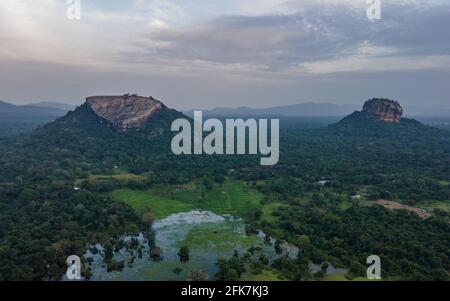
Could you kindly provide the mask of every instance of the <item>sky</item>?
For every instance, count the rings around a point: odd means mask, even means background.
[[[309,102],[330,102],[340,104],[359,104],[372,97],[384,97],[397,100],[407,106],[450,106],[450,0],[381,0],[381,19],[369,18],[367,12],[371,0],[127,0],[81,0],[80,19],[74,19],[73,0],[0,0],[0,100],[21,104],[43,101],[55,101],[79,105],[87,96],[132,93],[155,97],[171,107],[180,109],[247,106],[264,107]]]

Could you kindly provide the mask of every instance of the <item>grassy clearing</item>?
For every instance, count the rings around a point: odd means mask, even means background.
[[[366,282],[369,281],[385,281],[382,279],[369,279],[366,277],[356,277],[351,280],[352,281]]]
[[[163,197],[155,195],[151,191],[145,190],[118,189],[112,192],[113,198],[124,202],[131,206],[140,217],[150,208],[156,219],[161,219],[173,213],[179,212],[183,212],[188,211],[194,208],[192,204],[180,202]]]
[[[89,176],[88,180],[105,179],[114,179],[123,181],[134,180],[143,180],[146,178],[142,176],[130,173],[119,173],[121,174],[107,175],[93,175]]]
[[[359,282],[366,281],[383,281],[382,279],[378,280],[373,280],[369,279],[366,277],[357,277],[350,279],[348,279],[345,275],[339,274],[337,275],[327,275],[322,278],[322,281],[361,281]]]
[[[438,209],[443,211],[450,212],[450,200],[446,202],[434,202],[430,204],[425,204],[424,207],[432,209]]]
[[[269,268],[266,268],[257,274],[249,273],[245,273],[242,277],[244,281],[281,281],[285,280],[281,274],[277,270]]]
[[[273,212],[278,209],[284,207],[288,207],[288,206],[278,202],[274,202],[276,203],[272,203],[264,205],[261,209],[262,209],[262,214],[261,219],[269,223],[273,223],[277,221],[278,219],[278,217],[273,215]]]
[[[339,208],[344,211],[352,207],[353,205],[351,201],[344,200],[346,201],[341,201],[339,204]]]
[[[343,275],[339,274],[340,275],[327,275],[322,278],[322,281],[351,281]]]
[[[232,227],[228,227],[221,224],[203,224],[195,227],[190,231],[185,240],[179,243],[180,247],[184,245],[188,246],[193,249],[206,249],[215,252],[220,252],[233,251],[236,247],[238,245],[245,249],[246,249],[256,244],[261,240],[255,236],[247,236],[235,231]]]
[[[174,193],[174,199],[184,202],[194,203],[197,208],[212,211],[221,214],[230,214],[236,216],[244,216],[247,212],[260,206],[261,195],[246,184],[247,183],[231,180],[227,180],[221,185],[214,185],[210,190],[206,190],[202,185],[197,184],[193,190],[180,190]]]
[[[140,181],[146,180],[144,176],[123,172],[123,173],[119,173],[108,175],[91,175],[87,178],[83,179],[77,179],[75,182],[76,185],[78,185],[85,181],[93,182],[97,180],[111,180],[111,179],[119,181],[125,183],[131,180]]]
[[[163,218],[173,213],[185,212],[194,209],[208,210],[220,214],[229,214],[243,217],[249,211],[260,207],[261,194],[253,189],[243,182],[231,180],[227,180],[221,185],[215,184],[208,190],[200,183],[183,187],[175,186],[162,187],[164,186],[155,187],[149,190],[142,190],[120,189],[112,192],[112,196],[116,199],[124,202],[132,206],[138,214],[143,214],[148,208],[152,210],[156,218]]]

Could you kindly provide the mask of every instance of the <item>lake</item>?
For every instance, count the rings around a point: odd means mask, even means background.
[[[213,279],[218,270],[216,263],[220,257],[229,258],[236,249],[241,254],[253,246],[261,248],[261,252],[272,259],[278,256],[271,245],[265,244],[263,240],[264,233],[247,235],[245,231],[245,224],[242,219],[227,215],[220,215],[206,211],[194,210],[189,212],[173,214],[163,219],[155,221],[152,226],[155,233],[155,245],[161,248],[163,261],[154,261],[150,258],[148,245],[143,235],[136,237],[143,247],[142,258],[138,258],[136,254],[126,250],[122,249],[114,254],[114,260],[127,262],[130,256],[136,256],[136,258],[132,264],[128,265],[121,271],[107,272],[105,263],[103,261],[102,253],[103,249],[101,245],[94,246],[100,252],[93,254],[89,249],[84,256],[91,259],[92,280],[106,281],[111,280],[146,281],[151,280],[186,280],[190,270],[201,270],[207,273],[209,280]],[[181,246],[188,246],[190,251],[190,260],[184,264],[180,262],[178,252]],[[121,239],[126,241],[132,238],[126,236]]]

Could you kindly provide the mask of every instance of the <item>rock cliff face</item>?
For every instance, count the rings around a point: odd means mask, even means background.
[[[109,121],[120,131],[126,131],[132,129],[136,129],[143,128],[154,114],[162,110],[164,106],[161,102],[151,97],[145,97],[134,95],[125,95],[121,96],[96,96],[88,97],[86,100],[87,105],[92,109],[95,114]]]
[[[366,102],[363,107],[363,112],[373,116],[379,120],[390,123],[396,123],[400,122],[403,113],[403,109],[399,102],[387,99],[373,99]]]

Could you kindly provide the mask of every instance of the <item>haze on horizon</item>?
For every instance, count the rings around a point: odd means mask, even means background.
[[[68,5],[66,0],[1,0],[0,5],[0,100],[21,104],[43,101],[57,101],[79,105],[88,95],[135,93],[146,96],[151,95],[178,109],[246,106],[251,107],[266,107],[307,102],[330,102],[338,104],[359,104],[371,97],[386,97],[395,99],[407,106],[449,106],[450,99],[450,2],[446,0],[381,0],[382,20],[369,20],[366,15],[368,5],[365,0],[87,0],[81,0],[81,20],[69,20],[66,14]]]

